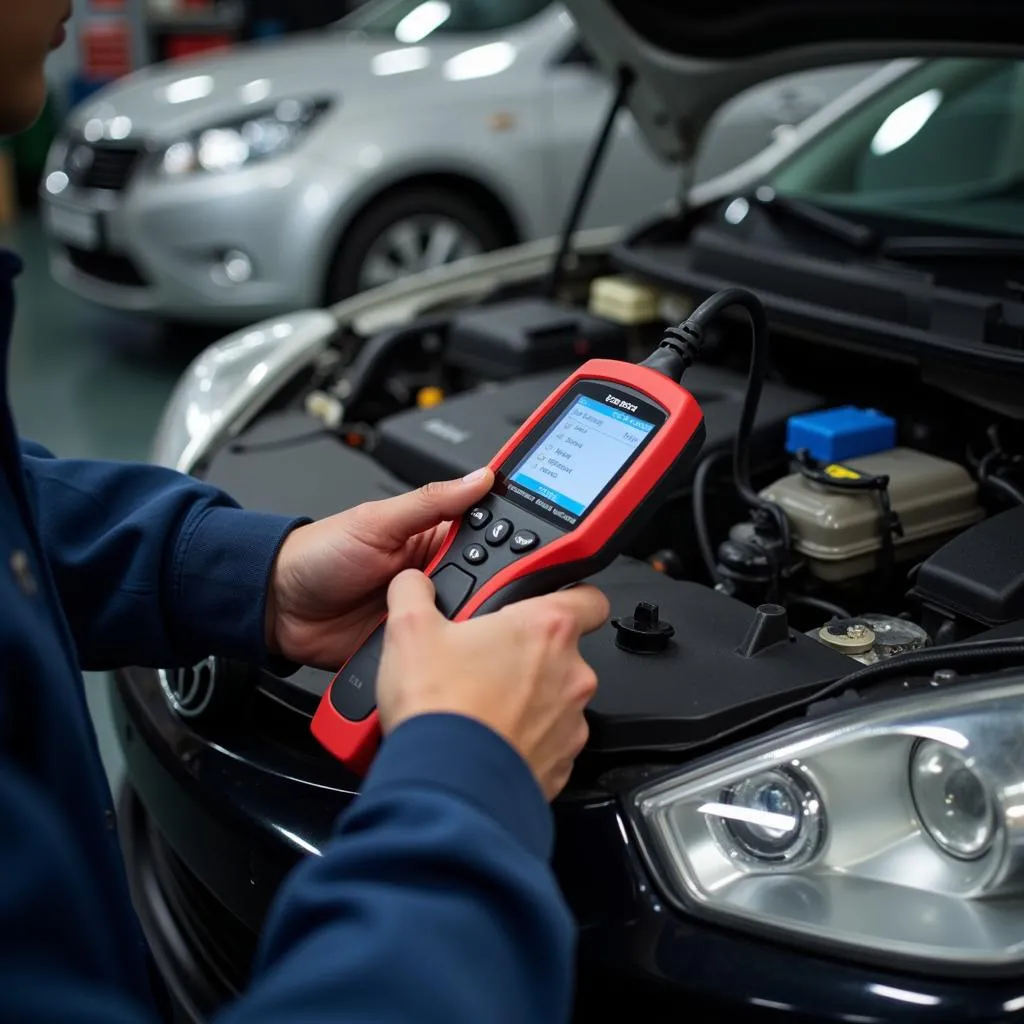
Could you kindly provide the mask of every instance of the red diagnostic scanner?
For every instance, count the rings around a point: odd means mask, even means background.
[[[455,622],[496,610],[512,602],[550,592],[579,581],[608,565],[644,526],[669,493],[683,482],[704,441],[703,415],[695,399],[680,384],[650,368],[612,360],[590,360],[565,380],[517,431],[490,463],[497,479],[490,495],[452,526],[440,550],[426,571],[435,585],[439,610]],[[358,773],[366,772],[379,741],[375,688],[384,635],[383,621],[333,679],[314,717],[311,730],[324,747]]]

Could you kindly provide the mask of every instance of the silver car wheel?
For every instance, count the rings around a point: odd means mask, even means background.
[[[360,271],[359,282],[361,290],[377,287],[416,273],[442,266],[460,259],[479,254],[484,250],[480,242],[460,221],[437,214],[424,214],[399,220],[387,228],[369,249]]]

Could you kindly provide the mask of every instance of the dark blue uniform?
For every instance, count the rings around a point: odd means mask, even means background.
[[[264,604],[268,576],[280,543],[295,522],[241,510],[221,492],[162,468],[57,459],[38,447],[19,445],[7,402],[6,366],[18,260],[0,251],[0,1021],[116,1024],[156,1020],[145,947],[131,906],[113,824],[112,805],[85,704],[80,669],[136,664],[173,666],[213,654],[265,659]],[[523,760],[495,734],[470,720],[441,715],[412,720],[386,741],[363,791],[321,858],[310,858],[285,885],[269,917],[251,990],[221,1017],[231,1024],[349,1022],[524,1024],[562,1020],[568,1015],[573,927],[547,864],[552,840],[551,814]]]

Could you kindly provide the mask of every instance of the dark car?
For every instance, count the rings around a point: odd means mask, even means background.
[[[212,347],[187,371],[164,417],[155,457],[220,485],[251,507],[320,516],[472,469],[487,460],[586,353],[641,359],[693,303],[730,284],[751,288],[765,303],[771,328],[770,374],[751,373],[747,323],[725,316],[685,381],[705,411],[705,456],[627,553],[597,578],[613,602],[613,623],[584,642],[602,685],[590,709],[591,741],[557,806],[556,871],[580,924],[579,1018],[625,1010],[635,1020],[991,1021],[1024,1017],[1024,369],[1024,64],[1013,57],[1024,40],[1008,6],[734,3],[694,12],[648,0],[579,0],[571,5],[587,40],[660,153],[688,167],[703,123],[746,84],[823,62],[903,57],[745,166],[696,190],[631,235],[583,234],[552,273],[556,242],[515,249],[241,332]],[[198,1020],[245,987],[259,929],[282,878],[300,858],[316,854],[360,781],[318,747],[308,726],[331,676],[306,668],[284,679],[243,663],[212,659],[185,671],[125,670],[113,684],[113,703],[128,765],[121,824],[137,906],[163,973],[186,1017]]]

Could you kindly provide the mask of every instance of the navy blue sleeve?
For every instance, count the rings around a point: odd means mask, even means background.
[[[49,794],[15,763],[0,754],[0,820],[4,821],[0,844],[0,961],[0,1020],[14,1022],[62,1021],[71,1024],[157,1024],[152,1002],[126,987],[122,951],[118,949],[114,931],[105,928],[106,908],[82,863],[76,833]]]
[[[36,523],[83,666],[88,669],[104,669],[130,664],[171,667],[215,654],[255,661],[265,660],[265,598],[271,567],[285,535],[301,521],[241,510],[227,495],[196,480],[161,467],[96,461],[57,459],[39,445],[21,443],[27,486],[34,506]]]
[[[548,863],[553,839],[551,812],[525,762],[496,734],[468,718],[431,714],[404,724],[385,742],[360,796],[339,823],[334,841],[292,874],[279,896],[262,940],[260,959],[250,991],[218,1024],[273,1024],[294,1020],[309,1024],[452,1024],[457,1021],[496,1024],[564,1024],[570,1017],[575,928]]]

